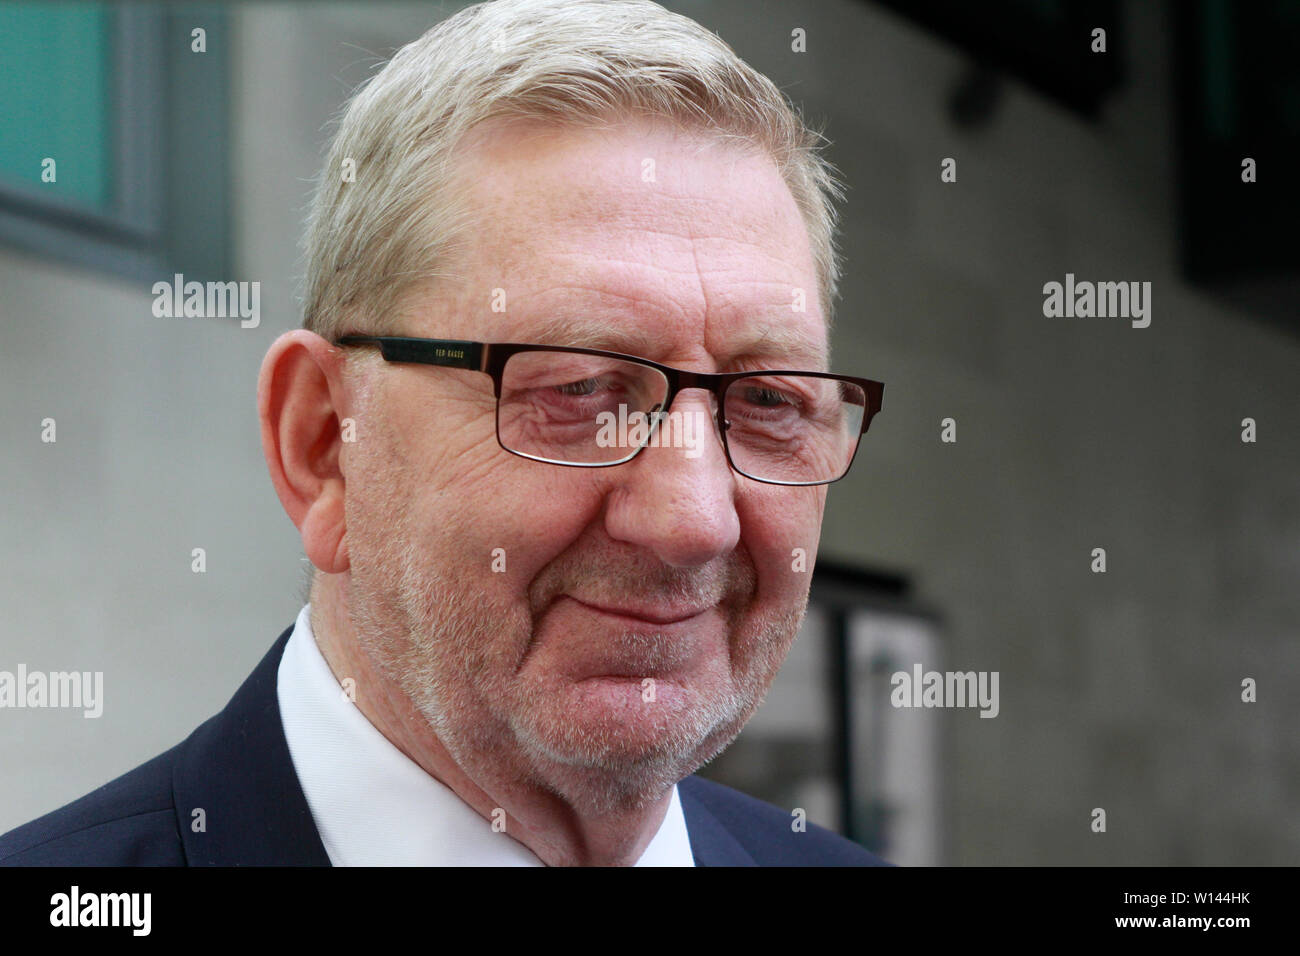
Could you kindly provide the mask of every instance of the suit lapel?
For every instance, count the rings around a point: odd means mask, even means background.
[[[679,793],[695,864],[700,867],[719,866],[757,866],[758,864],[714,814],[706,808],[696,795],[691,785],[694,778],[689,777],[679,783]]]
[[[293,627],[283,633],[223,711],[202,725],[183,745],[173,772],[173,791],[180,832],[188,863],[192,866],[283,865],[331,865],[295,773],[282,726],[277,694],[278,666]]]

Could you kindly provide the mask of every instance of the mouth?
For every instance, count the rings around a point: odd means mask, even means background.
[[[712,606],[693,608],[675,608],[667,606],[607,606],[584,601],[570,595],[565,595],[576,603],[598,613],[636,623],[663,626],[677,624],[689,621],[709,610]]]
[[[553,602],[523,661],[533,667],[562,676],[564,680],[577,683],[595,680],[610,687],[643,681],[647,676],[657,681],[690,683],[701,673],[713,670],[728,655],[726,625],[719,605],[652,603],[648,600],[594,603],[564,593]]]

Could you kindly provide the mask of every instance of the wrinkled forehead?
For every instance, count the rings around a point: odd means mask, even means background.
[[[434,334],[497,341],[538,342],[601,348],[658,358],[705,349],[720,365],[761,358],[768,367],[824,368],[827,362],[827,333],[818,295],[815,265],[806,226],[773,158],[751,145],[726,141],[661,121],[625,123],[605,128],[562,126],[512,120],[483,123],[462,142],[455,178],[469,226],[452,276],[438,282],[427,311],[413,316]]]

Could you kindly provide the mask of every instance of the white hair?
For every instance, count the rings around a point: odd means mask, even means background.
[[[494,0],[461,10],[401,49],[347,103],[313,198],[305,239],[307,270],[303,326],[331,339],[347,330],[386,332],[402,295],[412,283],[437,277],[471,224],[451,183],[458,145],[475,125],[501,116],[595,127],[628,114],[667,118],[684,127],[765,151],[775,162],[807,226],[817,272],[823,314],[829,322],[839,274],[834,202],[843,198],[833,167],[820,154],[823,136],[806,125],[796,109],[770,80],[747,65],[715,33],[648,0]]]

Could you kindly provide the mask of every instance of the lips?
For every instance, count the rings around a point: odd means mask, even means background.
[[[661,606],[622,606],[604,605],[579,599],[568,595],[575,602],[590,609],[606,614],[661,626],[679,623],[695,617],[709,609],[708,607],[689,608],[676,608]]]
[[[598,679],[623,683],[648,677],[663,681],[689,682],[727,658],[727,631],[717,605],[699,606],[665,602],[655,604],[648,601],[590,602],[565,593],[559,597],[537,633],[529,655],[536,667],[556,673],[575,683]]]

